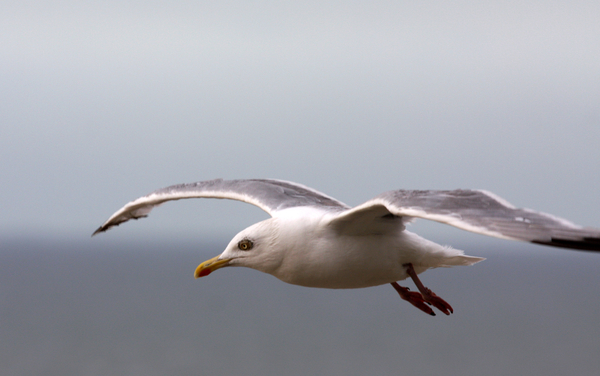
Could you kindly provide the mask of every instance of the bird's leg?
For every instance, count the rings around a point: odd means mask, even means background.
[[[434,316],[436,315],[434,311],[427,305],[432,305],[424,300],[423,296],[418,292],[412,292],[406,287],[401,286],[396,282],[392,282],[391,284],[394,288],[399,294],[402,299],[407,301],[417,308],[430,315]]]
[[[454,312],[453,311],[452,307],[445,301],[439,297],[429,289],[423,285],[414,269],[412,264],[410,263],[403,265],[403,266],[407,267],[407,273],[411,278],[422,295],[424,301],[434,306],[440,310],[447,315]]]

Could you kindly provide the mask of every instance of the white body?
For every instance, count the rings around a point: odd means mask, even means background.
[[[216,179],[162,188],[130,202],[116,212],[93,233],[97,234],[126,221],[147,216],[153,208],[167,201],[194,198],[215,198],[236,200],[256,205],[273,217],[247,228],[235,236],[222,254],[200,264],[193,275],[199,278],[225,266],[245,266],[270,274],[288,283],[310,287],[335,288],[360,288],[396,282],[407,278],[407,264],[412,264],[414,271],[419,274],[431,268],[473,264],[484,259],[465,255],[462,251],[436,244],[405,230],[405,224],[415,218],[428,219],[487,236],[524,241],[553,246],[600,252],[600,230],[582,227],[555,216],[527,209],[519,209],[491,192],[477,190],[395,190],[385,192],[353,208],[316,190],[296,183],[270,179],[254,179],[228,180]]]
[[[341,233],[339,228],[328,224],[335,216],[320,210],[303,207],[283,210],[274,217],[258,223],[244,230],[234,237],[219,259],[231,259],[229,266],[246,266],[270,274],[287,283],[309,287],[334,288],[361,288],[385,284],[408,278],[405,264],[411,263],[418,274],[431,268],[473,264],[484,259],[464,255],[462,251],[438,245],[404,229],[401,219],[390,219],[386,225],[378,224],[379,233],[361,233],[354,230],[350,233]],[[240,251],[237,245],[241,239],[251,239],[255,247],[249,251]]]

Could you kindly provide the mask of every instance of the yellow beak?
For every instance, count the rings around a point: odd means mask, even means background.
[[[219,260],[219,256],[210,259],[202,263],[196,268],[195,273],[195,278],[203,277],[208,275],[212,272],[220,268],[227,266],[231,259],[223,259]]]

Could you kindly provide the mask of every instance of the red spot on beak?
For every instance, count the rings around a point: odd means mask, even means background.
[[[205,268],[207,269],[203,269],[199,274],[199,277],[203,277],[208,275],[212,272],[211,271],[209,268]]]

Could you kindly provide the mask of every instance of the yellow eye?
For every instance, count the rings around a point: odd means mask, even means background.
[[[252,249],[253,245],[252,241],[251,241],[247,239],[242,239],[238,244],[238,248],[241,250],[246,251]]]

